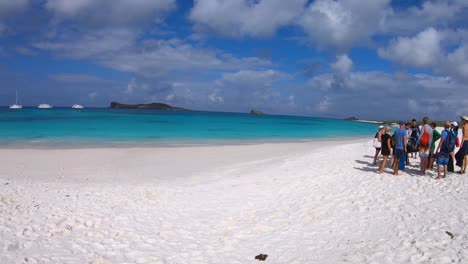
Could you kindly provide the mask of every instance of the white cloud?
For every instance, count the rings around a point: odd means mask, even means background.
[[[128,29],[110,28],[89,32],[86,34],[74,34],[74,32],[65,32],[55,39],[54,40],[34,43],[33,46],[40,49],[52,51],[55,54],[67,58],[78,59],[87,58],[93,56],[98,56],[110,52],[116,52],[122,49],[130,47],[134,44],[134,39],[138,36],[137,32]]]
[[[468,80],[468,42],[460,46],[451,53],[447,55],[441,67],[437,67],[437,71],[459,78],[466,81]]]
[[[119,52],[100,56],[96,59],[98,63],[117,70],[135,73],[148,76],[159,76],[177,72],[182,72],[206,70],[221,70],[245,68],[246,69],[272,65],[269,61],[264,60],[253,57],[243,58],[238,58],[228,54],[220,53],[207,49],[196,48],[191,45],[178,40],[172,40],[166,41],[161,40],[157,41],[148,41],[139,46],[135,46],[129,49],[124,49]]]
[[[408,9],[398,10],[389,9],[385,18],[385,24],[382,29],[382,33],[389,34],[415,34],[415,33],[423,30],[429,26],[436,27],[448,27],[451,23],[455,23],[458,21],[463,21],[467,15],[468,2],[465,0],[434,0],[430,1],[425,1],[419,6],[410,6]]]
[[[339,117],[355,116],[364,118],[391,119],[428,116],[437,120],[451,118],[455,118],[457,114],[468,111],[468,99],[459,96],[466,90],[463,82],[458,82],[448,77],[419,74],[414,75],[402,73],[393,74],[381,72],[352,72],[345,81],[341,90],[333,89],[326,87],[332,85],[335,77],[331,74],[325,74],[311,79],[308,85],[311,90],[310,95],[303,93],[302,98],[308,98],[317,105],[316,109],[323,115]]]
[[[73,20],[78,22],[81,26],[90,27],[98,27],[112,26],[125,27],[150,21],[154,22],[160,20],[164,15],[175,7],[175,0],[121,0],[117,1],[111,0],[102,0],[98,1],[92,0],[47,0],[45,5],[48,10],[54,14],[57,20]]]
[[[349,73],[352,69],[353,63],[351,59],[345,54],[343,54],[337,56],[337,61],[331,65],[331,68],[335,70],[337,72],[341,74],[345,74]]]
[[[236,1],[226,0],[195,0],[193,9],[191,11],[189,17],[195,24],[196,28],[202,31],[206,30],[215,32],[221,35],[237,37],[242,36],[264,37],[273,35],[279,27],[285,26],[291,24],[300,14],[307,1],[305,0],[293,0],[289,1],[279,0],[240,0]]]
[[[412,38],[406,37],[400,37],[395,40],[391,41],[390,45],[386,48],[381,48],[377,51],[381,57],[409,66],[424,67],[428,67],[436,64],[440,59],[442,55],[442,51],[441,42],[443,38],[442,34],[433,28],[428,28]]]
[[[356,45],[365,45],[370,43],[370,37],[379,31],[385,15],[389,0],[345,0],[341,1],[329,0],[317,0],[310,4],[299,21],[305,32],[309,37],[310,41],[319,47],[325,49],[333,48],[343,51],[347,50]]]

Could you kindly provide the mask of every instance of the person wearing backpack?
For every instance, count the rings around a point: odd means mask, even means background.
[[[436,147],[435,145],[436,141],[440,139],[441,135],[436,129],[437,125],[434,121],[430,124],[433,131],[433,139],[430,148],[431,149],[429,157],[429,161],[427,169],[432,170],[434,166],[433,167],[435,160],[435,151]]]
[[[450,129],[450,123],[451,122],[447,121],[444,124],[444,129],[441,134],[441,139],[437,148],[438,157],[436,162],[438,166],[438,175],[435,179],[441,179],[446,177],[447,173],[447,167],[449,160],[450,153],[455,149],[456,139],[455,135],[454,134]],[[445,170],[444,171],[443,176],[441,174],[441,169]]]
[[[411,144],[418,145],[416,144],[421,133],[419,126],[417,125],[417,121],[416,119],[412,119],[411,124],[409,128],[409,134],[410,132],[409,140],[409,144]],[[411,158],[417,159],[418,150],[414,149],[410,150],[407,151],[411,153]]]
[[[418,139],[419,153],[421,162],[420,163],[420,175],[425,175],[429,159],[430,147],[430,145],[433,139],[433,130],[431,126],[429,124],[429,118],[424,116],[423,121],[423,125],[421,128],[421,132]]]

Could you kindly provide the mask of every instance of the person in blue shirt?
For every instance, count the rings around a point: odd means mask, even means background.
[[[450,125],[451,125],[449,121],[444,122],[444,129],[441,134],[441,138],[436,151],[438,157],[436,162],[438,166],[438,175],[435,179],[441,179],[446,177],[448,171],[447,170],[447,166],[449,162],[449,156],[450,154],[448,150],[441,149],[445,141],[448,140],[448,136],[450,132]],[[441,174],[441,169],[443,169],[443,177]]]
[[[396,176],[398,176],[400,160],[405,154],[407,149],[407,142],[408,134],[406,129],[405,128],[405,122],[401,121],[399,122],[400,128],[395,131],[395,149],[394,158],[395,162],[393,168],[395,177]]]

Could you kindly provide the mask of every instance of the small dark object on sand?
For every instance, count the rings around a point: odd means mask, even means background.
[[[453,239],[454,237],[454,236],[451,232],[447,231],[444,232]]]
[[[258,255],[254,258],[257,259],[260,261],[265,261],[268,256],[269,255],[263,254],[259,254],[261,255]]]

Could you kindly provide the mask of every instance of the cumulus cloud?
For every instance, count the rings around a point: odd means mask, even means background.
[[[234,37],[245,36],[263,37],[273,35],[279,27],[285,26],[291,24],[300,14],[308,0],[293,0],[289,1],[279,0],[259,0],[255,1],[249,0],[241,0],[237,1],[225,0],[195,0],[193,9],[191,11],[189,17],[194,22],[197,29],[203,31],[212,31],[221,35]]]
[[[321,110],[321,114],[332,116],[354,116],[379,119],[394,119],[411,116],[420,117],[427,115],[435,119],[453,119],[458,114],[468,111],[468,100],[459,96],[464,93],[465,88],[463,83],[444,76],[434,76],[423,74],[416,74],[372,72],[352,72],[345,81],[343,90],[334,90],[326,87],[332,85],[334,77],[332,74],[326,74],[312,78],[307,86],[312,90],[309,96],[323,99],[316,101],[317,109]]]
[[[341,74],[345,74],[349,73],[352,69],[353,63],[351,59],[345,54],[343,54],[337,56],[337,61],[331,65],[331,68],[335,70],[337,72]]]
[[[129,72],[147,76],[160,76],[169,74],[187,72],[208,70],[232,70],[241,68],[245,69],[270,66],[272,62],[253,57],[238,58],[230,54],[217,52],[209,49],[196,48],[190,44],[176,39],[170,40],[147,41],[143,43],[121,51],[117,53],[112,53],[96,57],[96,62],[102,65],[121,71]]]
[[[442,55],[441,42],[443,38],[442,34],[433,28],[431,27],[421,32],[413,37],[400,37],[395,40],[393,40],[387,48],[381,48],[377,51],[381,57],[397,62],[404,65],[420,67],[428,67],[436,64]]]
[[[327,0],[318,0],[311,3],[306,10],[299,21],[299,25],[301,25],[311,42],[321,48],[326,49],[332,48],[343,51],[347,50],[356,45],[364,45],[369,44],[372,35],[379,31],[385,15],[389,0],[345,0],[341,1]]]
[[[468,15],[468,2],[464,0],[432,0],[430,1],[424,1],[421,5],[415,6],[410,6],[409,8],[401,10],[388,9],[386,14],[384,26],[382,28],[382,33],[395,35],[404,34],[414,34],[423,30],[429,26],[436,27],[446,27],[453,23],[456,23],[464,20]]]
[[[452,52],[447,55],[441,67],[437,67],[437,71],[467,81],[468,79],[468,43],[462,45],[457,48]]]

